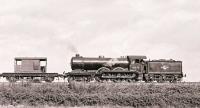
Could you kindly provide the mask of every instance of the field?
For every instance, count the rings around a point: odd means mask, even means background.
[[[103,108],[107,108],[113,106],[120,108],[121,107],[144,107],[149,108],[153,107],[157,108],[162,107],[187,107],[185,108],[192,107],[200,107],[200,83],[176,83],[172,84],[164,83],[159,84],[155,83],[125,83],[127,82],[121,83],[98,83],[94,82],[88,83],[83,83],[73,82],[69,84],[67,83],[34,83],[36,84],[30,83],[18,83],[14,84],[2,83],[0,85],[0,103],[1,107],[6,106],[30,106],[31,108],[37,106],[43,106],[63,108],[66,106],[71,107],[83,107],[83,108],[95,106],[95,107],[106,106]]]

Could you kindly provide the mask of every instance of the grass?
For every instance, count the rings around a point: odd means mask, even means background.
[[[0,86],[0,105],[5,106],[9,105],[16,106],[22,105],[27,106],[43,106],[54,107],[56,106],[61,108],[66,106],[71,107],[76,107],[83,106],[87,107],[94,106],[109,106],[109,107],[113,106],[139,107],[148,107],[146,108],[155,107],[180,107],[200,107],[200,83],[187,83],[165,84],[166,83],[159,84],[153,83],[149,84],[145,83],[98,83],[94,82],[88,83],[83,83],[73,82],[69,84],[65,83],[45,83],[39,84],[27,83],[5,84],[3,82]]]
[[[0,108],[67,108],[64,106],[49,106],[45,105],[41,106],[29,106],[21,105],[15,106],[9,105],[7,106],[0,106]],[[133,108],[131,107],[126,107],[116,106],[112,106],[106,105],[108,106],[83,106],[77,107],[79,106],[73,107],[66,107],[69,108]]]

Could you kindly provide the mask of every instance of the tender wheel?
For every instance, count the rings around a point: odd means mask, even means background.
[[[177,83],[178,79],[178,78],[175,74],[172,79],[174,79],[170,82],[174,83]]]
[[[161,74],[157,80],[158,83],[162,83],[163,81],[163,76],[162,78]]]

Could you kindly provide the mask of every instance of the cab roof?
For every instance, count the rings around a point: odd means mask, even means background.
[[[129,55],[126,57],[133,59],[147,59],[147,57],[142,55]]]

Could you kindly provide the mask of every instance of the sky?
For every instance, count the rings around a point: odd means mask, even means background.
[[[183,61],[183,71],[187,76],[183,81],[200,81],[200,74],[199,70],[200,66],[200,4],[200,0],[0,0],[0,72],[14,72],[14,57],[48,57],[48,72],[54,72],[63,73],[63,71],[70,72],[70,61],[71,57],[78,53],[83,56],[98,57],[96,56],[103,55],[106,57],[117,57],[129,55],[146,55],[150,59],[173,59]]]

